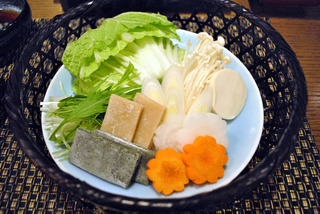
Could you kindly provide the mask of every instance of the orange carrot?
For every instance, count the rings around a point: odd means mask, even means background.
[[[184,154],[182,154],[182,159],[186,166],[186,171],[188,178],[197,184],[202,184],[207,181],[211,183],[217,182],[218,178],[222,177],[224,173],[224,169],[223,166],[228,162],[228,156],[224,153],[226,153],[226,148],[218,143],[217,145],[215,138],[208,136],[202,137],[204,136],[200,136],[195,139],[194,144],[188,144],[183,147]]]
[[[150,160],[147,165],[149,169],[145,172],[150,180],[151,180],[156,191],[161,192],[166,195],[170,194],[174,191],[183,191],[185,186],[189,181],[186,174],[186,168],[181,158],[181,153],[176,152],[173,148],[167,148],[164,150],[159,150],[156,154],[155,158]]]

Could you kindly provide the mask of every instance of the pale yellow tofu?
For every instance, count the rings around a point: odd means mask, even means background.
[[[166,108],[166,107],[163,106],[152,100],[146,96],[140,93],[137,93],[134,99],[135,102],[139,103],[143,106],[143,110],[142,114],[133,142],[138,145],[144,148],[149,149],[152,147],[153,141],[152,141],[154,134],[155,131],[161,122],[165,112]]]
[[[144,107],[140,104],[119,96],[118,95],[112,94],[110,98],[109,104],[102,124],[101,130],[123,139],[127,141],[132,142]]]

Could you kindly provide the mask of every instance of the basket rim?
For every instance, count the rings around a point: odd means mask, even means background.
[[[58,166],[32,144],[33,140],[27,133],[27,125],[24,119],[23,114],[22,91],[20,87],[17,87],[16,83],[21,81],[22,76],[28,57],[19,57],[15,64],[17,64],[11,74],[7,86],[5,96],[5,108],[9,118],[9,124],[24,151],[34,164],[47,174],[49,177],[62,186],[66,188],[79,198],[83,197],[95,203],[101,204],[113,207],[120,210],[139,210],[158,209],[162,210],[173,209],[185,209],[214,201],[222,204],[227,196],[239,194],[236,191],[244,189],[244,183],[248,187],[252,187],[276,169],[289,155],[281,151],[287,150],[285,142],[290,141],[296,141],[298,131],[302,123],[306,111],[307,99],[307,90],[303,72],[294,52],[283,38],[271,25],[242,6],[227,0],[215,0],[215,2],[248,19],[255,25],[262,29],[286,56],[287,61],[296,81],[295,88],[296,94],[291,117],[285,130],[279,141],[279,143],[274,150],[270,151],[268,156],[263,159],[256,167],[246,174],[239,176],[228,185],[208,193],[201,194],[181,199],[139,199],[116,195],[96,189],[66,173],[60,170]],[[31,56],[33,48],[41,45],[42,40],[47,35],[54,32],[61,24],[66,23],[84,13],[88,13],[97,7],[102,4],[102,0],[93,0],[82,4],[64,14],[56,16],[52,19],[36,34],[28,45],[23,50],[21,56]],[[182,9],[194,4],[193,1],[186,1],[186,5]],[[221,197],[226,190],[231,192],[224,197]],[[89,193],[86,189],[94,190]],[[234,191],[229,191],[231,186]],[[123,3],[127,0],[119,0]],[[208,0],[202,0],[203,4]],[[75,190],[71,188],[78,186]],[[291,147],[293,147],[293,143],[290,143]],[[253,177],[256,179],[248,179]]]

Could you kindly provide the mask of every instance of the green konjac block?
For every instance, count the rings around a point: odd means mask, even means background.
[[[120,186],[126,188],[130,185],[132,179],[136,172],[137,167],[142,154],[128,145],[115,141],[111,138],[107,138],[82,128],[78,128],[70,152],[69,161],[80,168],[93,174],[103,179]]]
[[[149,185],[150,181],[145,173],[148,168],[147,169],[147,164],[149,160],[155,157],[156,152],[151,150],[146,149],[135,144],[130,142],[128,142],[120,138],[114,136],[106,132],[99,130],[94,130],[93,133],[95,133],[100,136],[111,140],[112,141],[129,147],[142,155],[140,161],[139,165],[137,167],[137,171],[133,177],[133,180],[142,184]]]

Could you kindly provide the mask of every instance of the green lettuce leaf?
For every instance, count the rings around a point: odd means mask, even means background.
[[[105,61],[111,57],[117,55],[131,43],[136,40],[140,40],[146,37],[171,38],[179,39],[179,38],[176,32],[177,28],[172,22],[168,21],[166,17],[159,14],[152,13],[132,12],[126,12],[112,18],[105,19],[101,25],[101,26],[96,29],[90,29],[77,40],[68,44],[62,58],[62,61],[65,66],[72,74],[78,78],[74,87],[80,93],[88,93],[81,88],[82,83],[92,83],[96,84],[96,77],[101,76],[101,72],[106,74],[102,76],[107,76],[109,71],[104,69]],[[115,67],[126,67],[128,63],[124,65],[118,65]],[[111,75],[114,80],[116,80],[116,75]],[[86,87],[92,87],[90,84]],[[99,74],[95,74],[98,70]],[[76,88],[78,84],[80,88]]]

